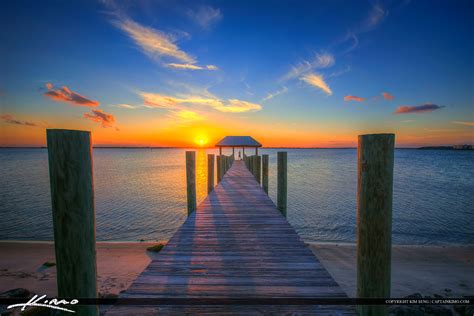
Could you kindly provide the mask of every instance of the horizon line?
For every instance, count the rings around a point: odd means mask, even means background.
[[[218,147],[211,146],[203,147],[181,146],[107,146],[100,145],[96,146],[92,146],[92,148],[97,149],[218,149]],[[260,147],[260,149],[357,149],[357,146],[330,147],[298,147],[280,146],[271,146],[267,147]],[[457,145],[428,145],[430,146],[407,147],[395,147],[395,149],[423,149],[421,148],[430,149],[445,149],[452,148]],[[47,146],[0,146],[0,149],[47,149]],[[468,144],[462,144],[464,145],[473,146]],[[234,147],[237,148],[242,148],[240,147]]]

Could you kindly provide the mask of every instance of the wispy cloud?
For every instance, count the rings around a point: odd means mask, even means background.
[[[330,78],[335,77],[337,77],[341,75],[350,71],[351,71],[351,66],[346,66],[346,67],[335,71],[331,73],[330,73],[328,77]]]
[[[322,53],[320,54],[316,53],[313,60],[307,61],[309,60],[304,60],[296,65],[292,66],[290,70],[282,77],[282,80],[285,81],[297,78],[306,73],[314,69],[322,69],[330,67],[335,64],[335,60],[334,56],[328,53]]]
[[[388,14],[388,11],[379,3],[378,3],[372,6],[370,11],[369,12],[367,17],[362,24],[359,30],[359,32],[364,32],[369,31],[378,26],[385,18]]]
[[[65,102],[74,105],[78,106],[95,107],[101,104],[97,101],[91,100],[75,92],[71,91],[68,87],[64,86],[56,89],[54,89],[52,83],[47,83],[45,87],[49,90],[43,94],[56,102]]]
[[[201,6],[195,10],[189,10],[187,11],[187,15],[197,24],[203,28],[207,29],[208,28],[213,24],[217,22],[222,19],[222,15],[221,11],[210,6]]]
[[[166,65],[171,68],[189,70],[218,70],[218,67],[214,65],[198,66],[200,65],[186,64],[170,63]]]
[[[285,93],[288,92],[288,88],[285,86],[279,90],[269,93],[266,97],[261,100],[263,101],[267,101],[271,99],[272,99],[277,96]]]
[[[135,105],[125,104],[121,103],[123,104],[118,104],[110,105],[110,106],[119,108],[128,109],[136,109],[144,106],[140,105]]]
[[[165,60],[167,61],[166,66],[171,68],[185,70],[216,70],[219,68],[214,65],[207,65],[203,66],[197,65],[197,61],[195,57],[180,49],[176,42],[177,42],[175,36],[153,28],[144,26],[128,18],[121,17],[114,21],[113,24],[126,33],[135,43],[141,51],[152,59],[161,63]],[[179,63],[169,61],[175,61],[179,61]]]
[[[382,95],[384,99],[390,101],[394,100],[395,97],[391,94],[387,92],[382,92]]]
[[[428,103],[429,104],[425,104],[417,106],[399,106],[394,113],[395,114],[402,114],[421,113],[432,112],[432,111],[440,109],[445,107],[446,106],[442,106]]]
[[[348,95],[344,97],[344,101],[351,101],[362,102],[366,100],[366,98],[350,95]]]
[[[254,103],[237,99],[222,100],[216,97],[206,97],[189,95],[180,97],[169,96],[156,93],[141,92],[140,95],[143,97],[145,106],[151,107],[169,109],[175,109],[183,105],[187,105],[204,106],[209,107],[221,112],[239,113],[246,112],[258,111],[262,109],[261,105]]]
[[[252,112],[259,111],[262,109],[261,105],[254,103],[237,99],[229,99],[226,104],[223,104],[215,109],[222,112],[240,113],[245,112]]]
[[[108,127],[112,127],[115,122],[115,117],[111,114],[106,113],[103,111],[99,109],[92,109],[90,113],[86,113],[84,114],[84,118],[88,119],[95,122],[100,123],[102,127],[106,128]]]
[[[133,39],[137,45],[144,53],[153,58],[169,57],[180,61],[186,63],[192,64],[196,63],[196,59],[183,51],[175,44],[175,40],[170,35],[150,27],[145,27],[135,22],[128,18],[124,18],[113,22],[116,26],[126,33],[129,37]]]
[[[10,114],[4,114],[0,116],[0,118],[1,120],[6,123],[16,125],[30,126],[32,127],[37,126],[37,124],[29,121],[20,120],[15,118]]]
[[[467,126],[473,127],[474,125],[474,121],[452,121],[453,124],[455,124]]]
[[[304,77],[299,78],[312,86],[320,89],[329,95],[332,95],[332,91],[324,80],[323,76],[320,74],[311,73],[306,75],[302,76]]]
[[[188,110],[179,110],[175,111],[171,111],[169,115],[170,118],[179,120],[179,123],[186,123],[204,120],[205,118],[203,115],[194,111]]]
[[[379,3],[375,3],[370,9],[366,17],[357,25],[353,27],[348,31],[346,35],[338,44],[345,46],[343,54],[349,53],[358,47],[359,43],[359,35],[373,30],[379,26],[384,20],[388,15],[388,10]]]

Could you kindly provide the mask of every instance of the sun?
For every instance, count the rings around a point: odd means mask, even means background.
[[[206,136],[200,135],[195,138],[195,143],[200,146],[205,146],[208,142],[208,140]]]

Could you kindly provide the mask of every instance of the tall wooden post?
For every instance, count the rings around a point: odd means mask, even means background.
[[[213,154],[208,154],[208,194],[212,192],[214,188],[214,159],[215,155]]]
[[[84,131],[53,129],[47,129],[47,138],[50,182],[52,205],[55,250],[57,269],[57,284],[58,296],[62,298],[97,298],[96,274],[95,223],[95,214],[93,180],[93,162],[90,132]],[[98,310],[96,306],[83,306],[76,307],[68,306],[76,310],[76,315],[98,315]]]
[[[232,147],[232,156],[234,160],[235,158],[235,149],[236,148]]]
[[[217,180],[218,184],[220,182],[222,177],[221,170],[221,157],[219,154],[216,158],[216,164],[217,176]]]
[[[258,155],[258,147],[255,147],[255,155]]]
[[[250,165],[251,169],[251,173],[255,176],[255,157],[257,156],[253,155],[251,156]]]
[[[253,162],[253,172],[255,179],[256,177],[257,182],[259,182],[258,167],[258,156],[256,155],[252,157],[254,158]]]
[[[257,181],[260,185],[261,183],[261,156],[256,155],[256,175]]]
[[[390,134],[359,135],[358,152],[357,237],[357,298],[390,298],[391,274],[391,250],[392,216],[393,172],[394,160],[394,150],[395,134]],[[387,306],[358,306],[359,315],[388,315]]]
[[[268,180],[269,162],[269,158],[268,154],[264,154],[263,156],[262,154],[262,185],[263,189],[267,194],[268,196]]]
[[[277,207],[280,211],[286,218],[287,214],[287,152],[278,152],[277,155]]]
[[[186,151],[186,166],[187,200],[187,206],[188,216],[192,214],[196,209],[196,172],[195,168],[196,168],[195,151]]]

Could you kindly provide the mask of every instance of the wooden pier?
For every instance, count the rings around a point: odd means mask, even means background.
[[[180,304],[174,305],[133,306],[127,305],[111,307],[106,315],[127,315],[210,314],[282,314],[355,315],[355,309],[347,306],[301,305],[282,303],[307,299],[328,298],[345,298],[346,295],[290,225],[247,168],[243,161],[235,160],[216,187],[187,219],[157,256],[125,292],[120,297],[125,298],[153,298],[174,300],[185,299],[191,300],[202,299],[209,302],[231,302],[231,304],[187,305]],[[268,304],[248,304],[260,300],[269,299]]]
[[[277,207],[268,196],[268,155],[258,156],[259,143],[249,136],[228,136],[215,145],[220,148],[216,166],[218,185],[214,188],[214,155],[208,155],[208,197],[196,208],[196,193],[195,152],[186,152],[186,183],[188,218],[171,239],[167,245],[121,297],[139,300],[124,300],[135,305],[116,305],[105,312],[110,315],[200,314],[276,314],[355,315],[355,309],[349,306],[316,305],[319,299],[345,299],[346,295],[287,222],[287,152],[278,152],[277,172]],[[53,129],[47,131],[55,247],[57,265],[58,293],[65,298],[97,298],[95,238],[95,214],[93,186],[92,150],[89,132]],[[395,134],[369,134],[359,136],[358,156],[357,219],[357,298],[390,298],[392,203]],[[358,315],[388,315],[387,305],[357,305]],[[79,305],[72,307],[79,316],[95,316],[99,312],[96,305]],[[242,147],[243,161],[235,159],[235,147]],[[222,156],[222,147],[232,147],[232,156]],[[245,156],[245,147],[255,147],[255,156]]]

